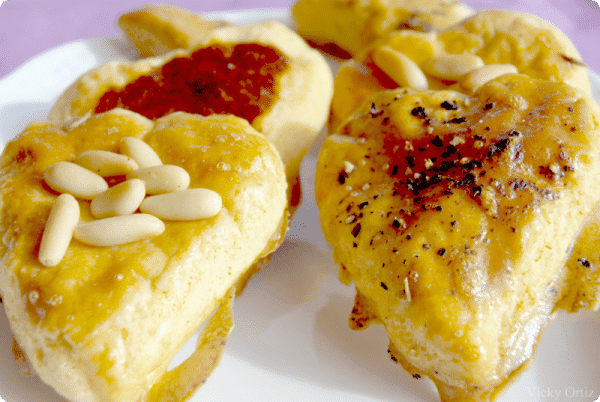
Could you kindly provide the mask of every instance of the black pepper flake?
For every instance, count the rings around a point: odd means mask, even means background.
[[[568,109],[569,112],[574,112],[574,109],[571,105]]]
[[[578,260],[579,264],[586,268],[590,268],[591,266],[590,262],[585,258],[579,258]]]
[[[429,142],[435,146],[440,148],[444,146],[444,144],[442,140],[439,136],[437,136]]]
[[[352,201],[350,204],[349,203],[346,209],[346,212],[348,212],[352,209],[353,205]]]
[[[383,282],[380,283],[381,287],[385,290],[389,290],[388,289],[387,285]]]
[[[441,107],[447,110],[457,110],[459,106],[453,103],[447,102],[449,101],[445,101],[441,103]]]
[[[412,237],[409,233],[406,237],[407,240],[411,240],[412,238]]]
[[[353,248],[357,248],[357,243],[353,243]]]
[[[493,102],[491,103],[489,103],[484,106],[484,110],[488,110],[494,107],[495,103]]]
[[[377,117],[381,116],[384,112],[383,110],[379,110],[375,105],[376,104],[372,103],[370,109],[371,116],[374,118]]]
[[[458,124],[463,123],[467,121],[466,117],[462,117],[458,118],[454,118],[448,121],[451,123]]]
[[[473,196],[476,197],[480,196],[482,192],[482,188],[479,186],[475,186],[477,187],[473,187],[472,192],[473,192]]]
[[[452,221],[451,224],[451,226],[455,227],[458,226],[458,222],[456,221]]]
[[[392,167],[392,170],[391,175],[393,176],[397,174],[398,174],[399,170],[399,167],[396,165]]]
[[[344,184],[346,180],[348,177],[347,173],[344,171],[340,172],[338,179],[339,184]]]
[[[439,206],[439,205],[435,207],[435,210],[441,212],[443,210],[442,207],[443,206]]]
[[[521,132],[517,130],[515,130],[511,131],[508,135],[509,136],[517,136],[521,135]]]
[[[389,122],[389,117],[385,117],[383,120],[383,125],[387,125]]]
[[[369,202],[367,201],[364,202],[358,205],[358,208],[361,210],[369,204]]]
[[[359,223],[357,223],[353,228],[351,232],[351,233],[355,238],[357,237],[361,230],[361,224]]]
[[[483,167],[483,162],[482,162],[478,160],[473,160],[463,165],[463,167],[467,169],[467,170],[471,170]]]
[[[451,155],[457,152],[457,148],[453,145],[451,145],[451,144],[447,146],[444,152],[441,156],[443,158],[447,158]]]
[[[426,113],[424,108],[420,106],[417,106],[419,107],[415,107],[411,112],[411,116],[412,114],[413,116],[425,119],[428,117]]]
[[[412,376],[414,377],[412,378],[419,379],[421,378],[421,375],[418,373],[414,373]]]
[[[506,149],[510,142],[510,138],[505,138],[496,143],[491,146],[489,151],[488,154],[489,157],[500,153]]]
[[[446,252],[447,251],[443,248],[440,248],[437,252],[438,255],[440,256],[444,256]]]
[[[407,162],[410,167],[414,167],[416,166],[414,162],[415,162],[415,157],[408,157],[408,156],[405,158]]]
[[[393,221],[392,226],[396,228],[400,228],[401,224],[400,223],[397,219],[393,219],[395,220]]]

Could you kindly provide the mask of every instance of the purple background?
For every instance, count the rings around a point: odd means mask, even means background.
[[[0,78],[5,76],[35,55],[68,42],[84,39],[120,35],[115,21],[121,13],[137,8],[149,2],[142,0],[98,0],[94,1],[58,0],[6,0],[0,7]],[[523,11],[535,14],[551,22],[565,32],[577,46],[585,62],[596,72],[600,72],[600,7],[596,0],[507,0],[503,1],[479,0],[462,0],[476,10],[494,8],[500,8]],[[288,7],[293,4],[294,0],[172,0],[172,4],[191,10],[202,12],[259,8],[275,8]]]

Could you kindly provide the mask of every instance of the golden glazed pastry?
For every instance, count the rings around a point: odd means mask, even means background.
[[[366,328],[373,321],[384,325],[390,339],[390,356],[415,375],[426,375],[434,381],[443,401],[487,401],[533,354],[542,332],[551,321],[557,306],[585,302],[585,307],[596,308],[599,290],[597,268],[585,267],[595,255],[573,253],[579,264],[564,264],[580,230],[600,198],[600,114],[597,105],[566,84],[528,78],[514,73],[489,82],[470,95],[449,91],[399,89],[381,92],[368,100],[324,144],[317,163],[315,193],[325,237],[333,246],[335,261],[341,265],[340,278],[344,283],[355,282],[357,294],[349,325],[355,329]]]
[[[332,132],[368,98],[377,91],[402,87],[412,87],[418,89],[450,89],[469,94],[474,88],[467,74],[476,70],[480,76],[492,66],[503,66],[507,72],[516,71],[534,78],[568,83],[591,97],[591,89],[586,67],[581,61],[581,56],[570,40],[556,27],[538,17],[524,13],[496,10],[480,11],[460,23],[436,33],[405,30],[394,32],[358,54],[354,59],[343,63],[335,79],[329,127]]]
[[[292,14],[298,33],[309,40],[322,44],[333,43],[353,55],[380,38],[386,36],[394,31],[407,29],[425,32],[442,29],[457,23],[473,13],[469,7],[457,0],[299,0],[292,9]]]
[[[16,138],[8,144],[2,156],[0,178],[1,233],[5,240],[0,246],[0,290],[8,318],[16,340],[36,373],[68,400],[86,402],[183,400],[204,382],[219,359],[231,326],[231,291],[253,265],[283,240],[287,204],[284,166],[274,146],[240,117],[215,115],[207,117],[177,112],[152,121],[131,111],[115,110],[64,124],[49,122],[33,122]],[[124,244],[110,246],[88,245],[78,240],[77,233],[83,223],[95,221],[89,201],[78,199],[80,222],[62,260],[54,267],[41,264],[41,243],[51,208],[59,195],[50,188],[45,173],[53,163],[72,161],[84,152],[93,150],[123,152],[122,137],[140,138],[155,151],[164,165],[175,165],[189,174],[189,188],[209,189],[220,195],[223,204],[217,215],[202,219],[178,221],[163,218],[163,233]],[[172,358],[220,304],[221,308],[207,325],[199,341],[198,351],[176,369],[166,372]],[[126,229],[122,227],[105,236],[109,240]],[[111,185],[123,181],[119,177],[106,179]]]
[[[181,8],[165,4],[151,4],[136,10],[122,15],[118,21],[120,27],[140,53],[141,58],[161,55],[175,49],[185,49],[193,47],[204,39],[212,30],[229,24],[222,21],[213,21],[205,19],[200,15]]]
[[[291,204],[294,208],[299,202],[298,172],[302,158],[325,123],[332,94],[332,74],[324,58],[316,50],[312,49],[295,33],[280,23],[270,22],[248,26],[231,26],[215,29],[194,49],[174,51],[163,56],[131,62],[112,62],[93,69],[79,78],[60,96],[50,113],[49,119],[57,122],[78,116],[84,116],[120,107],[132,110],[152,119],[174,111],[181,111],[206,115],[214,113],[232,114],[245,118],[274,144],[286,165]]]

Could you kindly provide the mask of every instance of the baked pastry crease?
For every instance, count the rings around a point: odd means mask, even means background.
[[[176,392],[176,399],[187,397],[203,382],[219,359],[231,327],[231,293],[250,268],[283,240],[287,212],[286,183],[283,163],[274,146],[240,117],[215,115],[207,117],[177,112],[152,121],[131,111],[115,110],[65,123],[35,122],[8,144],[2,156],[0,172],[0,231],[5,240],[0,247],[0,288],[6,312],[16,340],[36,373],[66,398],[73,401],[122,401],[165,400],[160,395]],[[73,238],[58,266],[43,266],[38,258],[42,237],[50,209],[58,195],[44,181],[45,168],[58,161],[70,161],[83,152],[91,150],[119,152],[122,137],[137,137],[150,146],[165,164],[181,167],[190,174],[190,188],[210,189],[221,195],[223,207],[217,215],[205,219],[182,221],[165,220],[164,233],[150,238],[108,247],[87,245]],[[173,357],[221,303],[220,309],[201,335],[199,350],[181,368],[165,372]],[[81,222],[91,221],[90,201],[78,200]]]
[[[357,298],[350,320],[353,329],[366,328],[371,321],[383,323],[390,338],[390,355],[414,375],[426,375],[436,383],[443,401],[488,401],[509,378],[533,356],[539,338],[563,300],[581,299],[576,283],[588,283],[586,302],[598,298],[597,275],[566,263],[580,230],[600,198],[600,187],[595,179],[600,171],[600,116],[597,105],[569,85],[512,74],[488,82],[471,95],[450,91],[399,89],[380,92],[368,100],[326,140],[318,160],[315,184],[315,192],[325,238],[333,245],[335,261],[340,264],[340,278],[344,283],[355,282]]]

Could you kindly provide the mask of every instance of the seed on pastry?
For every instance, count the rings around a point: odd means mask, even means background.
[[[147,168],[135,170],[127,174],[126,178],[129,180],[135,178],[137,178],[143,181],[145,185],[147,194],[153,195],[166,193],[175,191],[179,191],[187,189],[190,183],[190,176],[183,168],[173,165],[160,165]]]
[[[111,246],[124,244],[144,239],[162,234],[165,229],[165,224],[161,220],[154,216],[146,214],[132,214],[130,215],[118,216],[81,223],[75,228],[73,235],[75,239],[83,243],[94,246]]]
[[[92,200],[91,205],[91,211],[93,216],[97,218],[105,218],[113,216],[117,216],[130,214],[136,211],[146,194],[145,186],[142,180],[138,179],[131,179],[112,187]]]
[[[146,143],[144,141],[134,137],[126,137],[121,140],[121,153],[130,157],[136,161],[139,169],[155,166],[162,165],[160,158],[152,148]]]
[[[459,84],[464,90],[474,91],[485,83],[506,74],[517,74],[518,72],[517,68],[511,64],[490,64],[473,70],[466,74],[460,79]]]
[[[124,175],[133,170],[137,170],[139,168],[136,162],[128,156],[106,151],[99,150],[85,151],[77,157],[73,162],[103,177]]]
[[[49,267],[56,266],[63,258],[73,235],[73,232],[79,221],[80,210],[79,205],[75,198],[69,194],[61,194],[55,201],[46,224],[44,232],[42,236],[39,253],[39,260],[44,266]]]
[[[484,66],[484,62],[479,56],[468,53],[463,54],[449,54],[442,56],[432,58],[425,62],[421,67],[425,73],[440,79],[450,81],[457,81],[465,74],[473,70]]]
[[[44,173],[44,179],[50,188],[60,193],[68,193],[77,198],[90,200],[108,189],[108,185],[102,177],[95,173],[77,164],[64,161],[60,161],[49,166]]]
[[[423,72],[414,61],[404,54],[388,46],[382,46],[375,49],[373,53],[373,57],[375,64],[399,85],[402,87],[408,87],[416,89],[428,89],[428,84],[427,79]]]
[[[144,213],[151,214],[165,220],[193,220],[211,217],[219,213],[222,207],[222,200],[220,195],[213,190],[200,188],[196,188],[148,197],[140,204],[140,210]]]

